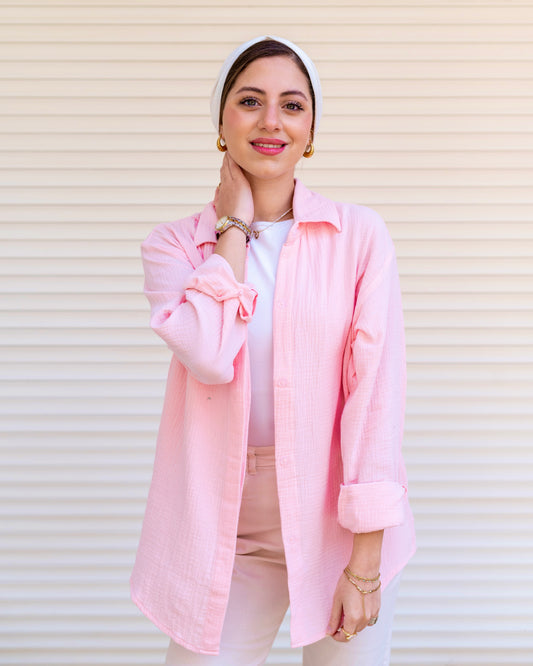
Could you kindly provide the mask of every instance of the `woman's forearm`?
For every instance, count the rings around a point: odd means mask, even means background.
[[[219,237],[214,253],[223,257],[230,265],[238,282],[244,282],[245,276],[246,248],[246,235],[237,227],[230,227]]]

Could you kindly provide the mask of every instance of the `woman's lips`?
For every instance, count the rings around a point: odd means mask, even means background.
[[[253,149],[262,154],[267,155],[276,155],[281,153],[284,149],[287,144],[280,140],[276,139],[268,139],[260,138],[251,142]]]

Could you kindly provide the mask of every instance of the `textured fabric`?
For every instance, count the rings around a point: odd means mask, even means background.
[[[316,132],[320,124],[322,113],[323,100],[320,79],[314,63],[304,51],[295,44],[284,38],[276,36],[263,35],[241,44],[230,53],[223,64],[220,71],[212,93],[210,102],[211,118],[215,129],[219,132],[219,126],[220,108],[222,93],[226,79],[231,68],[239,56],[250,47],[259,42],[267,40],[273,40],[282,43],[290,48],[300,59],[304,65],[309,75],[315,99],[314,128]]]
[[[197,654],[171,641],[165,664],[169,666],[208,666],[212,661],[214,666],[257,666],[263,663],[267,657],[289,604],[287,577],[281,532],[281,524],[276,482],[274,446],[249,447],[247,455],[247,472],[245,478],[238,528],[238,534],[228,608],[225,616],[219,656]]]
[[[251,374],[251,399],[248,441],[255,446],[267,446],[275,441],[273,372],[273,308],[277,267],[282,246],[293,223],[292,218],[269,226],[266,222],[254,223],[253,229],[265,229],[249,246],[247,262],[247,278],[256,288],[258,295],[254,315],[248,325],[248,345]]]
[[[276,472],[291,609],[291,644],[296,647],[317,641],[325,636],[335,586],[351,553],[354,532],[385,529],[381,566],[383,585],[388,583],[409,559],[415,548],[413,522],[407,499],[407,479],[401,453],[405,391],[405,353],[400,291],[393,246],[382,219],[367,207],[335,203],[311,191],[296,180],[293,207],[295,220],[282,251],[278,265],[273,321]],[[152,326],[173,352],[159,434],[153,476],[132,582],[132,599],[153,622],[181,645],[206,654],[217,654],[230,588],[245,467],[250,406],[250,381],[246,323],[253,315],[257,295],[252,285],[237,283],[229,264],[214,253],[216,213],[212,203],[199,215],[157,227],[143,244],[146,294],[152,305]]]
[[[266,661],[289,604],[289,599],[276,480],[274,446],[249,447],[247,455],[247,467],[239,519],[236,553],[228,606],[224,621],[219,655],[205,655],[190,651],[171,640],[165,662],[165,666],[259,666]],[[303,666],[386,666],[389,662],[393,614],[399,579],[399,574],[383,592],[378,624],[368,627],[349,643],[338,643],[329,636],[303,648]]]

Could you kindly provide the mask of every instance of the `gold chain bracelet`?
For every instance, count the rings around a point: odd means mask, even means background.
[[[363,595],[367,595],[375,592],[380,589],[381,585],[380,575],[373,579],[364,579],[355,575],[354,575],[347,566],[344,570],[345,575],[351,584],[355,586],[358,591]],[[358,583],[357,581],[362,582],[362,581],[369,582],[377,582],[378,584],[373,589],[367,590],[363,589]]]
[[[346,574],[352,577],[357,580],[364,582],[377,582],[380,578],[380,573],[378,572],[377,576],[373,578],[367,578],[359,576],[354,573],[350,570],[348,566],[346,566],[345,570],[344,570]]]
[[[365,601],[365,596],[373,593],[380,589],[381,586],[380,573],[374,578],[366,578],[358,576],[351,571],[348,566],[344,569],[344,573],[351,584],[355,586],[362,596],[362,607],[363,615],[366,616]],[[365,590],[359,585],[357,581],[362,582],[373,583],[377,583],[376,587],[369,590]]]

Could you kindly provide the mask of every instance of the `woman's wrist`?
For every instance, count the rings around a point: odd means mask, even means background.
[[[373,578],[379,574],[381,562],[381,554],[383,538],[383,530],[374,532],[357,534],[353,534],[353,547],[348,566],[356,575],[368,578]]]
[[[246,236],[246,242],[249,242],[252,233],[249,225],[241,219],[234,216],[222,216],[217,222],[215,227],[216,231],[217,239],[222,235],[232,228],[237,228]]]
[[[220,255],[229,263],[238,282],[244,282],[245,274],[246,244],[246,236],[241,229],[234,227],[230,227],[220,236],[214,249],[214,253]]]

